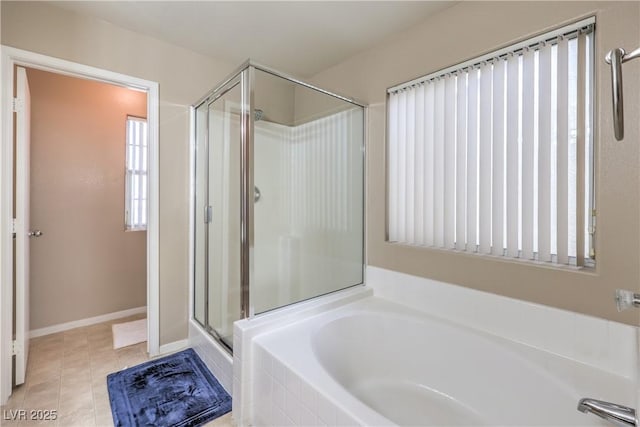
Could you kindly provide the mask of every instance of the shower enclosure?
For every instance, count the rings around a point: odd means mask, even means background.
[[[194,155],[194,290],[193,311],[195,320],[217,340],[232,350],[233,322],[293,303],[363,283],[364,246],[364,106],[352,100],[309,85],[248,60],[235,73],[193,106]]]

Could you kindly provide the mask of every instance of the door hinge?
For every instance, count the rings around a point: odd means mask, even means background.
[[[11,229],[12,235],[14,239],[16,238],[17,228],[17,219],[13,217],[11,225]]]
[[[207,224],[212,222],[213,212],[212,206],[205,206],[204,209],[204,222]]]
[[[12,101],[12,108],[13,112],[21,112],[24,108],[24,100],[23,100],[19,98],[13,98]]]
[[[22,347],[18,341],[14,340],[13,342],[12,340],[12,356],[16,356],[17,355],[22,354]]]

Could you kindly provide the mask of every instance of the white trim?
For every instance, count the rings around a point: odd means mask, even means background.
[[[80,327],[88,326],[130,316],[137,314],[146,313],[147,310],[145,306],[124,310],[93,317],[78,320],[59,324],[29,331],[29,338],[34,338],[74,329]]]
[[[0,148],[0,259],[0,314],[0,404],[4,404],[11,394],[11,376],[12,368],[11,355],[13,296],[12,282],[13,268],[12,237],[11,232],[13,192],[13,130],[12,109],[14,66],[19,65],[65,75],[103,82],[147,92],[147,118],[149,125],[149,170],[147,248],[147,290],[148,352],[151,357],[158,355],[160,346],[159,289],[159,83],[151,81],[2,45],[0,49],[1,82],[0,97],[0,133],[2,144]]]
[[[12,325],[13,317],[12,302],[13,298],[12,279],[12,225],[13,221],[11,203],[5,203],[5,194],[12,194],[13,178],[13,144],[2,143],[0,149],[0,181],[1,185],[0,192],[2,196],[0,200],[0,270],[0,322],[0,357],[0,404],[5,404],[11,393],[12,361],[12,345],[6,345],[12,338]],[[9,78],[9,73],[13,74],[13,64],[9,65],[8,58],[1,54],[0,61],[2,81],[0,83],[0,137],[4,141],[11,141],[12,134],[7,135],[8,130],[12,125],[12,113],[13,77]]]
[[[187,339],[175,341],[167,344],[161,345],[159,351],[161,355],[163,355],[176,352],[187,348],[189,344],[189,340]]]
[[[148,144],[148,201],[147,246],[147,296],[148,342],[147,351],[151,357],[159,355],[160,339],[160,298],[159,261],[159,208],[159,127],[159,84],[155,82],[149,82],[147,102],[147,114],[149,138]]]

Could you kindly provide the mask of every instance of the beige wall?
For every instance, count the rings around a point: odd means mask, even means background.
[[[333,97],[264,71],[257,69],[255,75],[255,108],[264,110],[263,120],[289,126],[296,126],[342,111],[353,106],[337,98]]]
[[[335,114],[353,107],[353,105],[335,97],[329,96],[323,93],[303,86],[297,85],[295,88],[295,125],[300,125],[317,119]],[[345,95],[339,92],[338,95]]]
[[[634,49],[640,45],[639,2],[463,2],[379,45],[317,75],[313,80],[317,85],[370,102],[369,111],[367,233],[368,264],[454,283],[495,293],[632,324],[640,324],[637,309],[617,314],[613,298],[616,287],[640,291],[640,226],[639,186],[640,94],[640,61],[625,64],[626,138],[621,144],[613,140],[609,67],[602,61],[606,52],[615,47]],[[573,271],[471,255],[396,245],[385,242],[385,94],[388,87],[463,61],[555,27],[593,14],[597,15],[596,52],[597,117],[596,141],[598,165],[597,174],[597,268],[593,271]]]
[[[147,101],[145,93],[102,83],[29,69],[27,73],[31,92],[31,229],[41,229],[45,235],[31,241],[30,274],[31,280],[30,323],[32,330],[146,305],[146,232],[124,232],[124,205],[125,125],[127,115],[146,117]]]
[[[263,110],[263,120],[265,120],[289,126],[293,125],[295,112],[294,95],[295,84],[258,69],[255,74],[255,89],[254,94],[255,98],[255,108]]]
[[[43,2],[2,2],[1,40],[2,44],[114,71],[158,82],[160,86],[160,269],[160,343],[164,344],[186,338],[188,313],[188,244],[189,158],[189,106],[217,83],[237,65],[215,60],[167,43],[120,28],[106,22],[63,10]]]

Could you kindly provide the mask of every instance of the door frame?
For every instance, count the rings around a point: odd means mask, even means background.
[[[30,280],[29,270],[30,262],[29,250],[30,246],[30,202],[31,136],[30,132],[31,100],[27,69],[23,67],[14,67],[17,73],[15,77],[17,99],[23,98],[21,108],[14,108],[15,114],[15,168],[15,202],[14,200],[16,222],[14,226],[15,242],[14,282],[15,286],[15,308],[20,307],[23,312],[15,316],[15,341],[18,349],[14,346],[15,360],[14,365],[15,384],[24,384],[26,377],[26,364],[28,359],[29,349],[30,321],[29,317],[31,312],[29,302]]]
[[[13,270],[12,227],[14,157],[13,142],[14,129],[12,100],[15,75],[14,71],[15,65],[42,70],[73,77],[102,82],[132,89],[145,91],[147,95],[147,119],[149,127],[149,171],[147,243],[147,298],[148,352],[151,357],[158,355],[160,350],[159,339],[159,86],[157,82],[147,80],[32,52],[1,45],[0,50],[1,83],[0,90],[0,137],[2,142],[0,150],[0,250],[0,347],[0,403],[5,404],[12,392],[12,362]]]

